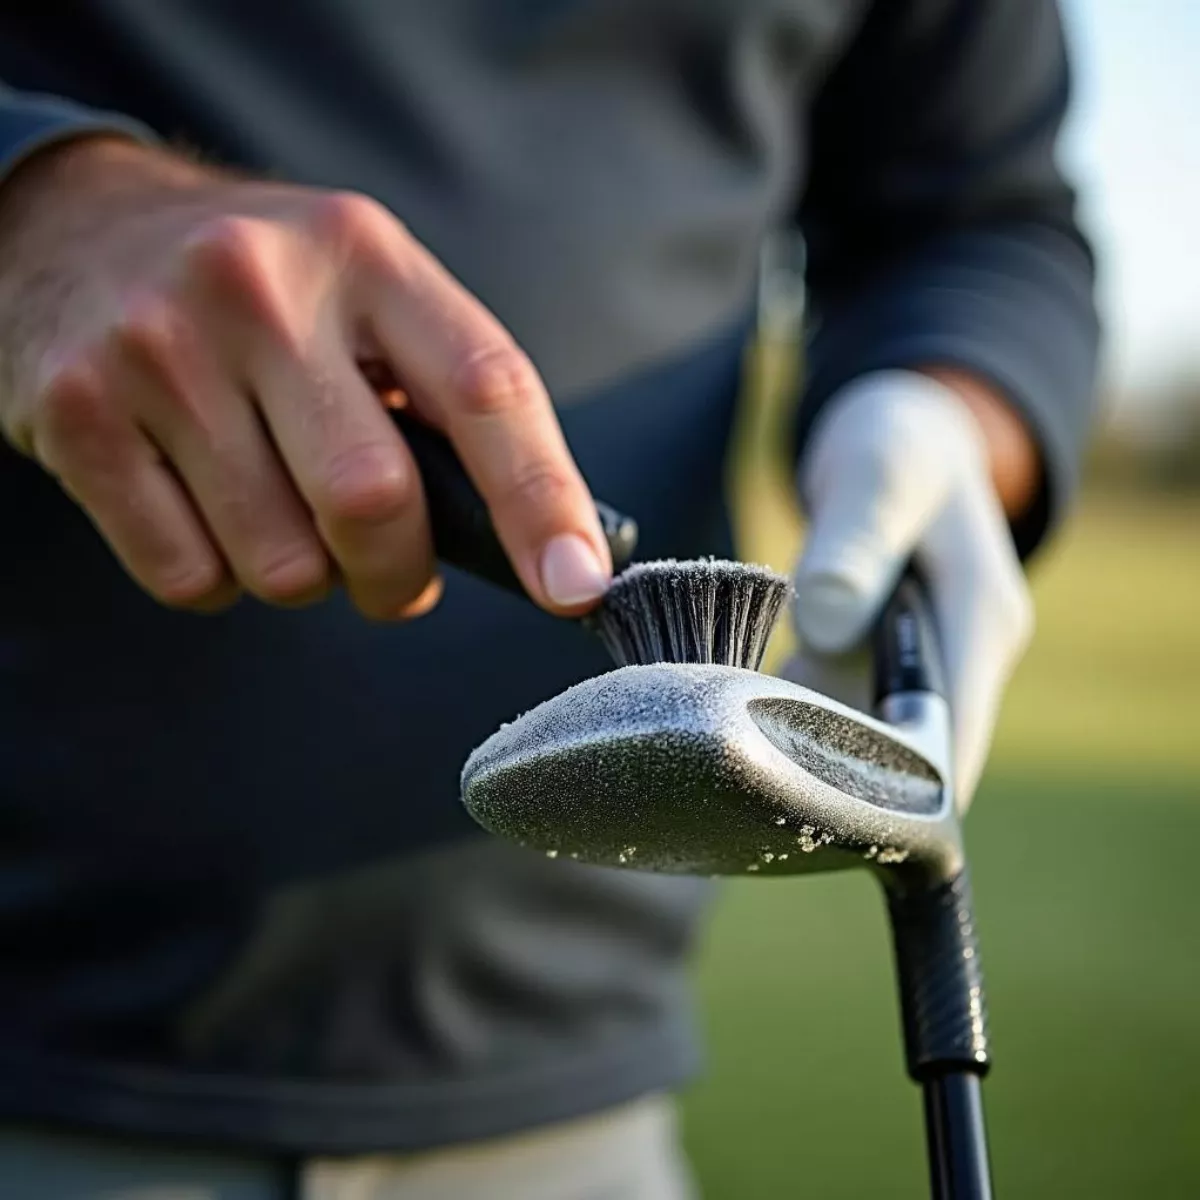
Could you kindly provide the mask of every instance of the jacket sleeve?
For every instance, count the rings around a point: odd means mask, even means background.
[[[92,109],[55,96],[16,91],[0,83],[0,187],[23,161],[46,147],[84,135],[105,133],[128,137],[147,143],[158,141],[157,137],[147,126],[125,115]]]
[[[799,219],[808,252],[807,283],[813,320],[808,351],[808,386],[797,429],[801,448],[821,407],[850,379],[871,370],[927,364],[952,365],[972,371],[999,388],[1023,416],[1039,445],[1044,466],[1042,494],[1013,531],[1022,556],[1033,552],[1072,495],[1094,407],[1099,326],[1093,299],[1094,259],[1075,219],[1075,195],[1055,161],[1056,142],[1068,105],[1070,72],[1056,0],[876,0],[851,46],[822,88],[812,109],[808,184]]]

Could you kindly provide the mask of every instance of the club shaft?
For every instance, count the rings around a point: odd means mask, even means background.
[[[926,1079],[923,1084],[925,1117],[933,1200],[993,1200],[980,1078],[971,1072],[953,1072]]]

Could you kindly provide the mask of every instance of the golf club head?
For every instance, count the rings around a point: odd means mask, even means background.
[[[949,769],[948,714],[940,696],[918,692],[889,697],[883,722],[793,683],[739,668],[711,665],[659,664],[625,667],[582,682],[498,730],[467,760],[462,777],[463,802],[480,825],[497,834],[545,852],[589,863],[665,872],[718,875],[788,875],[863,865],[918,875],[926,882],[953,878],[962,867],[962,846]]]

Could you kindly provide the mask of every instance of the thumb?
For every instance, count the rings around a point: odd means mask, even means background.
[[[930,436],[945,405],[942,385],[909,372],[889,370],[861,378],[835,397],[817,424],[800,472],[801,496],[809,515],[809,533],[795,573],[795,624],[800,639],[815,652],[826,654],[844,653],[863,637],[879,608],[892,589],[919,538],[944,502],[952,484],[953,465],[947,461],[937,438]]]

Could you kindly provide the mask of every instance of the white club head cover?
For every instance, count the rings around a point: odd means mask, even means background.
[[[801,652],[782,671],[785,676],[860,708],[870,707],[868,665],[860,649],[865,635],[907,561],[915,556],[929,584],[945,660],[946,682],[955,724],[955,768],[958,808],[966,810],[983,770],[1004,686],[1033,633],[1033,605],[1005,518],[992,484],[982,434],[969,410],[948,387],[923,375],[899,370],[871,374],[854,381],[830,401],[815,425],[799,471],[800,498],[809,518],[808,538],[795,571],[796,602],[793,612]]]

